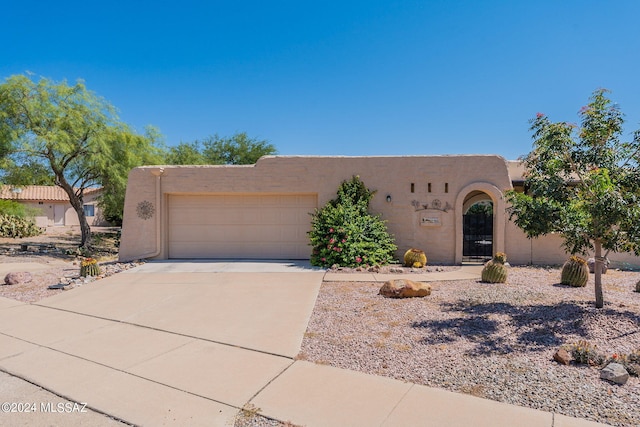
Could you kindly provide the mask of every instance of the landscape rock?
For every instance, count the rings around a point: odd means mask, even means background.
[[[553,357],[554,361],[555,361],[561,364],[568,365],[569,365],[572,359],[572,358],[569,352],[563,348],[559,348],[556,352]]]
[[[600,378],[609,381],[613,382],[617,384],[624,385],[629,378],[629,374],[624,367],[624,366],[618,363],[612,362],[607,365],[601,372]]]
[[[587,261],[588,268],[590,273],[595,273],[595,259],[590,257]],[[610,263],[608,259],[606,259],[602,266],[602,274],[606,274],[607,271]]]
[[[6,275],[4,279],[4,284],[9,285],[15,285],[24,283],[28,283],[32,281],[32,275],[28,272],[11,272]]]
[[[399,298],[422,297],[427,296],[431,294],[431,284],[416,282],[410,280],[400,279],[398,280],[392,280],[385,282],[380,289],[379,294],[388,298]]]

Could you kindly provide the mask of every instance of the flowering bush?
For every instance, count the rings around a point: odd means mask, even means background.
[[[587,364],[594,366],[598,366],[602,364],[605,360],[604,356],[597,351],[597,346],[593,345],[585,340],[581,340],[572,346],[571,351],[572,356],[576,363]]]
[[[379,216],[371,215],[368,211],[369,203],[375,193],[367,188],[358,176],[354,176],[348,181],[343,181],[338,190],[337,198],[329,202],[322,209],[317,209],[312,216],[312,229],[309,234],[312,250],[311,261],[312,265],[327,267],[335,264],[347,267],[356,267],[362,265],[380,265],[392,262],[394,253],[397,248],[392,237],[388,234],[385,221],[381,220]]]

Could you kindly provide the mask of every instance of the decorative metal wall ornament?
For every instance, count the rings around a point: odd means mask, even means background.
[[[136,208],[137,216],[143,220],[147,220],[153,217],[155,210],[154,204],[146,200],[145,201],[139,202]]]
[[[430,210],[437,210],[447,212],[453,208],[447,201],[443,207],[442,203],[439,199],[435,199],[430,203],[421,204],[419,201],[415,200],[412,201],[411,204],[415,209],[415,211]]]

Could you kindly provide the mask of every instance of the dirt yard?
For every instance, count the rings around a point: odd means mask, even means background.
[[[91,255],[99,261],[103,274],[95,278],[79,278],[81,257],[77,250],[80,240],[80,231],[78,227],[51,227],[44,235],[18,239],[0,238],[0,292],[0,296],[26,302],[35,302],[64,291],[119,272],[135,266],[140,263],[118,263],[117,257],[120,234],[120,228],[98,227],[94,229],[93,238],[95,250]],[[14,285],[4,285],[4,277],[11,272],[30,272],[31,281]],[[50,285],[65,284],[65,289],[48,289]]]

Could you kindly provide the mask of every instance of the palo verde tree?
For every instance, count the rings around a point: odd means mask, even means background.
[[[86,190],[100,185],[117,175],[127,175],[122,167],[138,166],[137,161],[130,161],[134,154],[154,151],[154,140],[134,134],[117,117],[113,106],[89,90],[79,80],[74,86],[64,82],[56,83],[45,78],[34,81],[27,75],[14,75],[0,85],[0,147],[8,147],[9,158],[30,160],[46,166],[52,173],[55,183],[65,191],[78,217],[82,234],[80,248],[91,249],[91,233],[83,208],[83,197]]]
[[[606,90],[600,89],[593,92],[589,104],[578,111],[581,121],[579,126],[564,122],[553,123],[544,115],[540,113],[532,120],[533,150],[523,158],[525,169],[525,193],[509,192],[510,216],[514,221],[530,238],[555,232],[562,236],[565,249],[572,254],[594,252],[595,258],[595,302],[597,308],[603,308],[602,273],[603,262],[610,252],[630,251],[640,256],[640,131],[636,131],[631,142],[621,142],[623,115],[619,108],[608,99]]]

